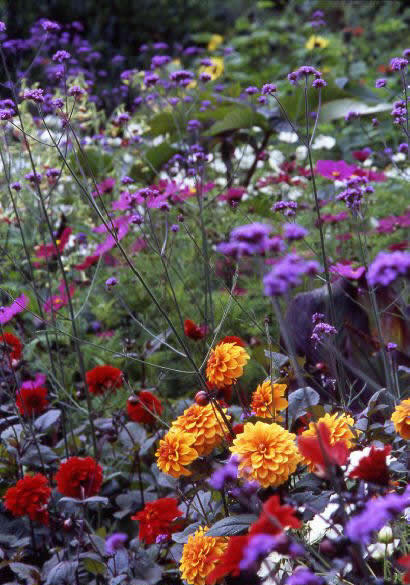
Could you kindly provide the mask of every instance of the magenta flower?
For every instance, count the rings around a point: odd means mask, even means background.
[[[59,287],[59,294],[53,295],[47,299],[43,305],[44,311],[48,313],[55,312],[68,305],[69,299],[73,296],[75,289],[75,285],[69,285],[68,296],[65,288],[64,281],[61,281]]]
[[[218,200],[225,201],[229,203],[237,202],[241,201],[242,198],[246,191],[247,190],[243,187],[231,187],[225,192],[218,196]]]
[[[69,226],[63,230],[59,239],[56,239],[56,247],[53,242],[47,244],[39,246],[39,247],[35,255],[40,258],[47,258],[45,259],[56,257],[58,253],[62,253],[64,249],[67,244],[72,231],[72,230]]]
[[[316,167],[316,173],[324,177],[334,181],[337,180],[341,180],[342,181],[350,177],[355,174],[357,169],[354,165],[350,165],[342,160],[338,161],[328,160],[318,160]]]
[[[46,375],[38,372],[35,376],[35,380],[27,380],[22,383],[21,386],[22,389],[34,389],[39,387],[44,386],[44,385],[46,381]]]
[[[115,184],[115,179],[111,178],[107,178],[95,186],[98,188],[96,190],[92,192],[93,197],[97,197],[102,195],[113,191]]]
[[[365,267],[361,266],[354,268],[351,263],[343,264],[345,263],[337,263],[329,267],[329,271],[334,274],[336,274],[344,278],[351,280],[357,280],[361,278],[365,272]]]
[[[377,233],[392,233],[395,229],[402,228],[410,228],[410,212],[407,212],[401,216],[390,216],[383,218],[379,220],[379,224],[377,228]]]
[[[96,247],[93,256],[100,256],[115,247],[117,242],[126,236],[129,230],[129,226],[131,218],[131,216],[121,216],[113,220],[113,224],[116,231],[116,239],[110,232],[104,241]],[[94,228],[93,227],[93,231],[99,233],[106,233],[108,230],[106,226],[103,224]],[[112,229],[111,222],[108,222],[108,227]]]
[[[27,307],[29,303],[29,299],[23,293],[21,296],[16,298],[12,304],[8,307],[0,306],[0,324],[3,325],[8,322],[16,315],[20,313]]]

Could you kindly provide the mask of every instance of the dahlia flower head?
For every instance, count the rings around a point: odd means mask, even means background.
[[[65,496],[80,499],[95,496],[100,490],[103,479],[103,471],[101,466],[91,457],[82,458],[74,456],[69,458],[61,464],[55,476],[58,491]]]
[[[269,378],[262,383],[258,385],[252,396],[251,407],[253,413],[260,418],[271,418],[280,421],[282,417],[277,417],[277,411],[286,409],[288,405],[288,401],[284,397],[287,386],[288,385],[273,383]]]
[[[165,436],[160,440],[158,448],[155,454],[158,468],[163,472],[175,478],[183,476],[188,476],[192,474],[186,467],[198,457],[198,452],[194,447],[195,437],[191,434],[178,430],[180,429],[171,428]]]
[[[244,348],[234,342],[232,343],[220,343],[212,350],[206,366],[206,373],[207,381],[219,389],[232,385],[237,379],[241,377],[243,373],[243,369],[250,357]]]
[[[391,419],[393,423],[395,430],[402,438],[406,440],[410,440],[410,398],[405,400],[404,400],[397,405],[392,415]]]
[[[205,585],[207,576],[214,570],[227,547],[227,541],[225,537],[212,537],[206,535],[208,528],[199,527],[197,531],[189,536],[187,542],[184,546],[180,564],[181,577],[190,585]]]
[[[233,441],[230,451],[240,458],[238,472],[241,477],[258,481],[263,488],[282,485],[294,471],[301,460],[300,454],[295,443],[295,435],[275,423],[270,424],[259,421],[255,423],[245,423],[243,431]]]
[[[209,455],[215,447],[222,443],[225,437],[229,437],[229,430],[221,414],[216,408],[214,404],[210,403],[205,406],[197,404],[193,404],[187,409],[172,424],[172,429],[181,432],[186,432],[190,434],[194,437],[193,447],[197,452],[199,456]],[[231,418],[227,413],[227,409],[225,407],[223,411],[227,420]]]
[[[27,474],[17,482],[15,486],[9,488],[4,495],[4,505],[14,516],[18,517],[27,515],[33,521],[38,523],[47,525],[49,520],[47,507],[49,499],[51,495],[51,490],[46,477],[40,473],[33,476]]]

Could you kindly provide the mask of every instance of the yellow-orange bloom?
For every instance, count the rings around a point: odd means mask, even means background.
[[[312,50],[316,48],[320,48],[321,49],[326,48],[329,46],[330,42],[329,40],[323,37],[315,35],[311,35],[307,42],[306,42],[305,46],[308,50]]]
[[[208,47],[207,47],[209,51],[213,51],[217,49],[219,45],[223,43],[224,39],[224,37],[218,34],[213,34],[215,35],[212,35],[208,43]]]
[[[258,385],[252,396],[251,408],[255,415],[262,418],[272,418],[277,420],[281,420],[281,418],[276,416],[276,411],[286,409],[288,405],[288,401],[284,397],[287,386],[286,384],[275,384],[269,378],[262,383]]]
[[[224,72],[224,62],[223,58],[219,57],[210,57],[211,65],[201,67],[199,70],[199,73],[208,73],[211,77],[211,81],[213,81],[220,77]]]
[[[196,404],[191,405],[187,410],[172,423],[172,428],[181,431],[189,433],[194,437],[194,441],[193,445],[199,456],[207,455],[218,445],[222,442],[224,437],[229,436],[229,431],[220,413],[212,403],[207,404],[209,405],[203,406]],[[227,409],[223,409],[227,419],[230,420],[230,416],[226,414]]]
[[[316,425],[320,423],[325,423],[329,429],[330,433],[330,444],[333,445],[337,442],[343,441],[348,449],[351,449],[359,432],[352,430],[354,423],[354,419],[349,415],[342,413],[335,413],[331,415],[327,412],[323,417],[319,418],[316,423],[311,422],[308,429],[302,433],[302,436],[317,436]],[[305,460],[311,470],[315,467],[309,460]]]
[[[171,429],[160,442],[157,450],[155,454],[157,458],[157,464],[160,470],[178,479],[182,475],[188,476],[192,473],[185,467],[195,460],[198,456],[196,449],[192,447],[195,437],[187,433],[182,432],[176,429]]]
[[[254,424],[249,422],[245,424],[243,432],[234,439],[233,445],[230,449],[232,453],[238,455],[240,460],[239,471],[241,476],[258,481],[263,487],[278,486],[285,482],[295,470],[301,458],[295,443],[295,436],[275,423],[270,424],[259,421]]]
[[[181,577],[190,585],[205,585],[206,577],[212,572],[228,546],[225,537],[216,537],[206,536],[207,527],[199,527],[197,531],[188,537],[188,542],[184,545],[180,565]]]
[[[396,431],[403,439],[410,440],[410,399],[406,399],[396,406],[395,410],[392,415],[391,419],[394,425]]]
[[[234,343],[220,343],[212,350],[207,364],[206,371],[207,380],[217,388],[221,388],[232,385],[243,373],[243,368],[250,357],[244,348]]]

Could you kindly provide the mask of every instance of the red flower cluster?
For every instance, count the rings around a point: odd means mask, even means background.
[[[97,494],[101,487],[103,478],[102,467],[91,457],[81,458],[73,456],[67,459],[67,461],[61,464],[55,476],[58,490],[64,496],[75,498],[86,498],[91,497]]]
[[[236,345],[238,345],[242,347],[245,347],[246,345],[245,341],[240,338],[241,337],[235,336],[225,336],[224,338],[219,341],[217,345],[219,345],[225,343],[236,343]]]
[[[49,520],[47,506],[51,493],[47,478],[41,474],[37,474],[33,476],[26,475],[18,481],[16,485],[8,489],[4,496],[4,505],[14,516],[18,517],[28,515],[31,520],[39,523],[47,525]]]
[[[386,460],[391,451],[391,446],[386,446],[383,448],[379,448],[372,446],[368,455],[361,458],[355,468],[351,472],[349,476],[351,478],[360,479],[369,482],[385,486],[387,486],[389,482],[389,472]]]
[[[22,354],[22,350],[23,346],[19,339],[11,333],[5,333],[2,335],[0,335],[0,346],[4,347],[7,354],[9,354],[11,360],[19,360]]]
[[[111,365],[104,365],[100,366],[97,366],[91,370],[87,371],[86,376],[86,380],[90,393],[97,395],[101,395],[107,390],[115,389],[121,387],[123,383],[123,374],[121,370]]]
[[[348,458],[349,452],[344,441],[338,441],[331,445],[330,440],[330,431],[328,427],[324,422],[317,425],[317,436],[298,436],[298,446],[299,450],[303,456],[321,469],[325,469],[329,465],[336,465],[341,466],[345,464]]]
[[[185,319],[184,324],[184,332],[187,337],[195,341],[201,340],[206,336],[208,329],[206,325],[202,325],[200,326],[196,324],[196,323],[189,319]]]
[[[263,505],[262,512],[259,518],[251,527],[247,535],[239,536],[231,536],[228,542],[228,546],[225,552],[219,560],[214,570],[209,574],[206,580],[207,585],[212,585],[227,575],[238,576],[240,572],[239,565],[243,557],[245,549],[254,535],[259,534],[269,534],[276,535],[281,533],[286,528],[292,528],[297,529],[301,527],[301,521],[294,515],[295,511],[291,506],[285,505],[281,505],[279,496],[275,495],[269,498]]]
[[[31,387],[22,387],[17,392],[16,404],[19,411],[22,416],[36,416],[44,412],[49,405],[47,398],[47,389],[42,386],[35,387],[34,385]]]
[[[163,498],[147,503],[143,509],[130,518],[139,522],[139,540],[143,541],[147,544],[151,544],[155,543],[158,536],[165,536],[169,538],[173,532],[177,532],[182,528],[174,522],[177,518],[182,516],[182,512],[178,507],[178,501],[173,498]]]
[[[157,418],[152,414],[161,415],[163,408],[161,403],[158,398],[148,391],[142,391],[136,396],[132,396],[128,399],[127,406],[127,411],[129,418],[133,421],[148,424],[153,424]]]

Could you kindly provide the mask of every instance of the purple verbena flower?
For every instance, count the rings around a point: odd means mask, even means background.
[[[105,550],[107,554],[113,555],[118,549],[123,548],[125,543],[128,539],[128,535],[124,533],[114,533],[107,537],[105,541]]]
[[[235,481],[237,479],[238,473],[239,458],[233,454],[226,463],[215,470],[209,478],[208,483],[212,489],[217,490],[222,490],[226,483],[230,483]]]
[[[69,60],[71,58],[71,54],[68,52],[64,50],[59,50],[52,56],[52,60],[55,62],[62,63],[65,61]]]
[[[277,87],[275,84],[271,83],[267,83],[263,85],[262,90],[262,94],[265,95],[269,95],[274,93],[277,91]]]
[[[391,69],[395,71],[400,71],[406,69],[408,65],[408,61],[406,58],[402,57],[396,57],[392,59],[391,58],[390,65]]]
[[[376,257],[370,265],[367,272],[367,281],[372,286],[388,286],[401,276],[408,276],[410,273],[410,252],[398,251],[390,253],[381,251]]]
[[[0,109],[0,120],[9,120],[16,115],[15,111],[14,110],[10,108],[5,108],[7,109]]]
[[[154,69],[162,67],[170,63],[171,59],[172,58],[167,55],[156,55],[152,57],[151,62],[151,69]]]
[[[26,89],[23,94],[22,99],[35,101],[37,103],[43,103],[44,101],[44,94],[43,89]]]
[[[321,269],[319,265],[316,261],[307,261],[296,254],[290,253],[282,258],[275,264],[270,272],[263,278],[264,288],[264,294],[267,296],[279,296],[287,293],[292,288],[301,284],[301,278],[305,275],[316,275]]]
[[[0,21],[0,32],[5,32],[6,30],[6,24],[2,21]]]
[[[382,88],[386,86],[387,82],[388,81],[384,78],[380,78],[376,80],[375,85],[376,88]]]
[[[285,224],[283,230],[284,238],[291,242],[304,239],[308,234],[308,230],[298,224],[294,223],[292,224]]]
[[[40,183],[42,179],[42,175],[40,173],[34,172],[30,172],[25,175],[25,179],[33,183]]]
[[[255,86],[250,86],[245,89],[245,93],[248,95],[255,95],[260,90]]]
[[[316,78],[312,83],[312,87],[317,88],[317,89],[320,88],[327,86],[327,82],[324,79],[320,78]]]
[[[304,568],[298,568],[294,571],[292,575],[287,578],[286,585],[324,585],[325,581],[320,577],[314,574],[310,569]]]
[[[113,288],[118,284],[118,280],[114,277],[111,277],[106,280],[105,285],[106,290],[109,291]]]
[[[327,323],[323,322],[318,322],[314,327],[312,332],[311,339],[314,343],[315,347],[326,338],[337,334],[337,329],[331,325]]]
[[[242,570],[250,570],[254,567],[275,548],[276,540],[275,536],[268,534],[256,534],[251,537],[247,545],[244,549],[242,559],[239,564],[239,568]]]

